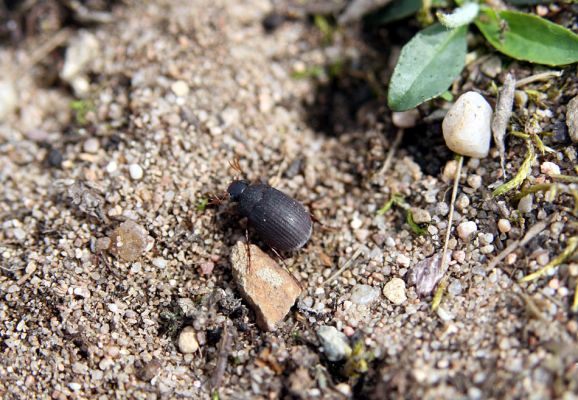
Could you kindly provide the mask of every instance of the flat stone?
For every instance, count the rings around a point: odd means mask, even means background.
[[[578,96],[571,99],[567,106],[566,121],[569,131],[569,135],[571,139],[574,143],[578,143]]]
[[[243,297],[255,311],[257,319],[257,326],[266,331],[272,331],[276,329],[276,325],[283,320],[301,293],[301,289],[299,285],[287,271],[279,266],[277,262],[270,257],[255,245],[248,246],[242,242],[237,242],[231,253],[231,259],[234,279]],[[250,250],[250,263],[248,258]]]

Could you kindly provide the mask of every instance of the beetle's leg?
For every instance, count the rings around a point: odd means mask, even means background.
[[[246,229],[245,232],[246,241],[247,261],[247,272],[250,273],[251,271],[251,252],[249,238],[248,229]]]

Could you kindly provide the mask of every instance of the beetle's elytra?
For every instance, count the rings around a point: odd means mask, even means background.
[[[302,204],[278,190],[268,185],[261,183],[253,184],[245,180],[236,180],[231,183],[227,190],[231,200],[238,203],[238,210],[240,215],[248,218],[249,223],[253,227],[260,238],[270,247],[279,251],[292,251],[303,247],[310,238],[312,231],[312,221],[309,212]]]

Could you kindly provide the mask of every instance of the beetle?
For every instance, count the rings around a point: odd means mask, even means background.
[[[311,215],[301,203],[282,192],[264,183],[251,183],[246,180],[234,180],[229,186],[227,190],[230,199],[237,204],[238,214],[248,219],[249,223],[255,230],[258,236],[272,249],[283,252],[288,252],[296,250],[304,246],[311,237],[313,226]]]

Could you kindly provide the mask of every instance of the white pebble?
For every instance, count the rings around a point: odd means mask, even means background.
[[[115,161],[111,161],[107,164],[106,169],[106,170],[108,173],[112,173],[116,171],[118,166],[116,162]]]
[[[180,81],[176,81],[171,85],[171,89],[176,96],[183,97],[188,95],[190,90],[189,87],[185,81],[179,80]]]
[[[546,161],[541,164],[540,169],[543,174],[550,176],[555,175],[559,175],[561,171],[560,172],[560,167],[556,164],[555,163]]]
[[[178,340],[178,346],[181,353],[186,354],[193,353],[197,351],[199,347],[199,344],[196,337],[196,333],[193,327],[188,326],[183,329],[179,335]]]
[[[458,225],[457,230],[458,236],[464,241],[468,241],[470,236],[477,231],[477,226],[475,222],[471,221],[464,221]]]
[[[81,385],[80,384],[75,382],[72,382],[68,384],[68,386],[71,390],[76,391],[77,391],[81,389]]]
[[[358,218],[354,218],[351,222],[350,224],[351,228],[355,229],[359,229],[362,225],[362,221]]]
[[[498,222],[498,228],[501,233],[506,233],[510,232],[511,228],[511,224],[509,220],[505,219],[500,219]]]
[[[481,187],[482,183],[482,178],[478,175],[474,175],[476,174],[468,176],[467,181],[468,185],[474,189],[477,189]]]
[[[142,168],[140,165],[136,164],[131,164],[129,167],[129,173],[132,179],[135,180],[140,180],[143,176],[144,173]]]
[[[462,94],[448,112],[443,121],[442,126],[443,133],[446,144],[451,150],[459,154],[476,158],[483,158],[488,155],[490,146],[492,109],[486,100],[479,93],[470,91]]]
[[[399,112],[392,112],[392,121],[395,127],[406,129],[415,127],[420,116],[418,109],[412,109],[407,111]]]
[[[18,94],[16,89],[12,81],[0,81],[0,121],[12,113],[16,108],[18,104]]]
[[[97,152],[99,150],[100,144],[97,138],[89,138],[84,142],[83,147],[84,152],[93,154]]]
[[[157,257],[152,260],[152,264],[156,267],[160,269],[162,269],[166,267],[167,265],[167,260],[161,257]]]
[[[578,96],[576,96],[572,99],[571,99],[567,106],[566,121],[568,127],[569,135],[571,139],[574,143],[578,143]]]
[[[454,180],[456,175],[458,163],[456,160],[451,160],[446,163],[446,164],[443,171],[443,180],[447,182],[452,181]]]
[[[384,296],[394,304],[399,305],[403,303],[407,300],[405,283],[402,279],[398,278],[393,278],[384,286],[383,291]]]
[[[404,267],[408,267],[410,265],[411,261],[408,257],[402,254],[401,254],[397,256],[396,261],[397,264]]]

